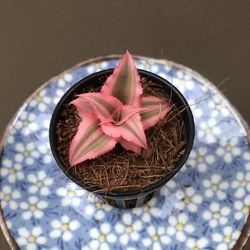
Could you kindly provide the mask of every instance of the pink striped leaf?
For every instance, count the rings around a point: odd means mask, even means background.
[[[117,142],[115,139],[105,134],[100,127],[99,120],[94,113],[93,113],[85,117],[79,125],[78,130],[71,143],[69,153],[69,161],[71,166],[75,165],[81,162],[98,157],[106,153],[114,148]]]
[[[133,151],[134,153],[139,154],[141,153],[141,147],[131,142],[126,141],[128,140],[120,139],[119,142],[122,146],[124,148],[127,150]]]
[[[166,114],[170,111],[171,107],[170,104],[164,101],[157,97],[153,96],[149,96],[147,97],[143,97],[142,100],[142,110],[140,113],[143,126],[144,130],[145,130],[155,125],[166,116]]]
[[[144,148],[147,149],[147,142],[142,123],[141,124],[141,119],[140,114],[137,113],[132,116],[125,122],[119,126],[115,126],[114,124],[110,123],[104,123],[100,125],[102,129],[105,134],[118,140],[121,138],[136,145]]]
[[[92,107],[92,109],[101,122],[113,120],[112,119],[113,114],[117,113],[118,112],[119,113],[122,108],[123,104],[116,98],[112,96],[104,96],[103,94],[99,93],[88,93],[80,95],[79,96],[79,102],[86,103]],[[81,108],[80,111],[81,113]]]
[[[123,105],[121,109],[120,113],[115,114],[113,115],[113,119],[112,123],[116,126],[120,126],[121,125],[125,122],[131,117],[135,114],[140,112],[143,109],[138,108],[134,108],[130,105]]]
[[[69,103],[75,106],[77,110],[77,112],[80,118],[82,118],[82,119],[87,116],[93,112],[92,106],[87,102],[80,99],[81,98],[76,98],[76,99]]]
[[[112,75],[107,79],[102,88],[101,91],[104,95],[111,95],[117,98],[124,104],[128,104],[132,105],[137,108],[141,106],[142,87],[141,84],[139,75],[132,57],[128,51],[127,51],[120,61],[118,65],[115,69]]]

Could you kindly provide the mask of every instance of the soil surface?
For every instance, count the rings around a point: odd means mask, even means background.
[[[171,101],[171,93],[166,93],[164,88],[142,77],[143,96],[154,95],[168,101],[172,104],[172,108],[166,117],[155,126],[145,131],[149,148],[147,151],[143,150],[141,156],[129,151],[123,149],[119,144],[111,151],[106,154],[95,159],[84,162],[70,167],[68,159],[69,146],[77,130],[80,119],[77,114],[76,108],[72,105],[65,104],[65,107],[57,124],[56,130],[57,136],[57,143],[58,151],[64,162],[68,172],[79,180],[79,184],[88,185],[96,190],[109,192],[116,191],[121,191],[138,190],[157,182],[164,177],[169,174],[175,169],[176,163],[185,150],[185,128],[180,113]],[[89,90],[98,92],[99,89]]]

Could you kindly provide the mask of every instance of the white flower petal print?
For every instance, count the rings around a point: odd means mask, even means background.
[[[227,140],[224,138],[222,138],[219,142],[220,145],[216,151],[216,154],[222,158],[226,163],[231,163],[234,159],[236,157],[240,155],[241,153],[241,151],[239,147],[237,146],[239,141],[238,142],[238,138],[234,137],[229,140]]]
[[[31,107],[37,107],[40,112],[45,112],[47,108],[47,107],[51,102],[52,101],[50,97],[49,96],[48,94],[47,96],[47,91],[48,90],[44,89],[40,91],[32,100],[29,104]]]
[[[235,201],[234,206],[234,208],[236,211],[234,215],[234,217],[236,220],[240,220],[244,217],[247,217],[248,213],[249,215],[250,209],[250,195],[248,195],[243,198],[245,199],[242,199]]]
[[[146,203],[141,207],[137,207],[133,209],[133,213],[138,216],[141,216],[142,221],[146,223],[150,222],[152,218],[159,218],[161,215],[161,209],[157,207],[156,208],[157,199],[154,197]]]
[[[19,246],[24,247],[27,249],[35,249],[43,247],[43,246],[47,241],[47,239],[43,234],[42,228],[40,226],[36,226],[31,229],[33,230],[28,230],[24,227],[22,227],[18,229],[18,233],[19,237],[17,238],[17,242]]]
[[[57,238],[61,237],[63,241],[70,241],[73,237],[72,232],[76,230],[80,227],[80,224],[78,220],[74,220],[70,219],[71,218],[66,215],[64,215],[59,219],[61,220],[54,220],[50,223],[52,228],[52,229],[50,232],[50,237],[53,238]]]
[[[223,181],[221,176],[217,174],[213,174],[210,179],[206,179],[202,181],[202,183],[205,188],[205,196],[211,198],[215,196],[220,200],[222,200],[226,199],[226,190],[228,189],[229,185],[230,184],[226,181]]]
[[[200,123],[200,127],[198,131],[198,136],[200,140],[205,142],[206,143],[214,143],[218,140],[219,140],[221,132],[222,132],[220,127],[218,125],[217,127],[217,122],[215,119],[211,118],[211,119],[207,121],[203,121]]]
[[[134,221],[132,218],[132,215],[129,213],[124,213],[122,216],[122,221],[123,223],[118,222],[115,226],[115,230],[120,237],[120,242],[125,245],[126,245],[131,241],[138,241],[140,237],[140,233],[139,233],[142,229],[142,222],[138,220]]]
[[[69,73],[65,73],[65,74],[61,76],[58,80],[58,86],[62,88],[66,87],[66,83],[71,82],[73,79],[73,75]]]
[[[35,219],[40,219],[43,217],[44,213],[44,211],[42,211],[48,207],[48,202],[43,200],[37,200],[39,199],[35,196],[31,196],[28,198],[28,202],[24,202],[24,201],[20,203],[20,207],[23,211],[22,212],[22,217],[24,220],[28,220],[32,217],[37,218]]]
[[[142,239],[142,242],[144,246],[150,249],[163,249],[170,243],[170,239],[168,235],[165,227],[160,226],[156,228],[155,226],[151,225],[147,228],[147,233],[146,237]]]
[[[229,216],[231,209],[225,206],[221,207],[219,203],[213,202],[210,205],[209,210],[205,210],[202,215],[204,219],[208,221],[209,225],[213,228],[217,227],[219,225],[225,225],[228,221],[228,214]]]
[[[197,211],[198,207],[202,202],[202,196],[198,194],[195,194],[195,191],[193,187],[188,187],[183,191],[181,193],[181,200],[177,203],[176,204],[176,208],[182,210],[186,207],[189,211],[193,213]]]
[[[102,63],[97,63],[89,65],[86,69],[89,74],[91,74],[95,72],[97,72],[104,69],[107,69],[108,65],[108,63],[106,62],[100,62]]]
[[[233,180],[231,184],[232,188],[236,189],[236,193],[235,191],[234,195],[237,198],[243,198],[248,192],[249,194],[250,188],[250,172],[244,173],[246,172],[238,172],[237,174],[236,172],[236,176],[235,180]]]
[[[213,154],[208,153],[208,149],[205,147],[200,147],[200,148],[196,150],[194,149],[192,150],[187,163],[188,164],[194,168],[194,167],[201,172],[205,172],[207,171],[207,167],[215,162],[215,158]]]
[[[175,235],[176,240],[182,242],[186,241],[186,233],[193,233],[195,229],[194,226],[188,223],[187,224],[188,219],[186,214],[182,213],[177,216],[171,215],[168,218],[168,223],[171,224],[167,227],[167,231],[169,235],[173,236]]]
[[[35,144],[31,142],[26,145],[20,144],[22,143],[17,143],[15,147],[16,151],[17,152],[15,156],[15,160],[19,163],[24,161],[27,165],[32,165],[39,156],[40,155],[38,151],[36,150],[35,145]]]
[[[172,79],[172,84],[176,86],[180,91],[180,92],[184,93],[184,92],[192,90],[194,87],[194,83],[192,79],[192,77],[189,73],[181,71],[178,71],[174,77]]]
[[[44,170],[40,170],[36,175],[34,174],[29,174],[27,177],[28,181],[32,183],[29,187],[28,190],[28,192],[34,194],[38,192],[40,195],[45,196],[49,195],[50,193],[50,187],[53,183],[53,179],[48,176]]]
[[[0,175],[8,179],[9,182],[12,183],[16,182],[18,180],[23,180],[24,178],[24,174],[22,170],[22,166],[21,165],[17,163],[13,163],[11,160],[7,159],[3,160],[1,169],[0,170]]]
[[[23,135],[26,136],[36,131],[38,127],[37,123],[36,122],[36,115],[34,113],[26,112],[28,111],[23,111],[14,125],[16,130],[20,130]]]
[[[230,112],[222,98],[218,96],[213,96],[208,103],[208,106],[211,110],[211,116],[214,117],[228,117],[230,114]]]
[[[235,242],[238,238],[240,234],[240,232],[239,231],[235,231],[231,226],[228,226],[224,227],[222,232],[217,232],[212,235],[213,242],[214,241],[219,243],[216,248],[216,250],[221,250],[226,249],[224,250],[230,249],[232,248]]]
[[[69,183],[65,186],[67,187],[59,187],[56,191],[57,195],[61,197],[62,197],[61,204],[62,202],[62,206],[68,206],[70,205],[74,207],[78,207],[81,203],[82,198],[83,199],[88,199],[86,198],[88,194],[84,189],[83,189],[74,183]],[[85,209],[85,210],[88,209],[90,213],[90,209],[86,204]]]
[[[187,249],[193,250],[197,250],[204,249],[208,244],[208,240],[205,238],[203,237],[197,240],[190,238],[188,239],[186,243]]]
[[[91,240],[89,244],[83,247],[82,249],[114,249],[110,246],[113,244],[117,241],[117,236],[113,233],[112,233],[110,224],[105,222],[106,223],[102,223],[99,230],[95,227],[91,228],[89,231],[89,235],[92,240]]]
[[[13,190],[11,186],[7,185],[3,186],[0,192],[0,196],[1,204],[2,208],[9,206],[10,209],[15,210],[18,208],[18,204],[17,200],[21,197],[21,193],[17,190]]]

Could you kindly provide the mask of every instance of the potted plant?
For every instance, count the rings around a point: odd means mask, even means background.
[[[88,76],[80,81],[68,90],[59,102],[53,113],[50,126],[50,144],[53,155],[58,165],[67,176],[81,187],[91,192],[95,192],[98,196],[106,200],[112,205],[124,208],[129,208],[141,205],[146,202],[159,191],[161,187],[179,171],[187,159],[192,148],[194,137],[194,123],[192,114],[187,102],[180,92],[168,81],[152,73],[142,70],[137,70],[132,57],[127,51],[115,69],[105,70]]]

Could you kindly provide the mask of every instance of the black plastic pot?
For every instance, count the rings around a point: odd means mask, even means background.
[[[97,192],[96,194],[103,199],[107,200],[111,205],[122,208],[129,208],[137,206],[140,206],[149,200],[155,195],[157,194],[161,187],[169,181],[182,167],[186,161],[189,155],[193,145],[195,130],[193,116],[187,102],[181,93],[171,83],[155,74],[142,70],[138,70],[141,76],[153,81],[154,83],[159,84],[165,88],[167,93],[172,96],[172,102],[181,110],[185,106],[185,110],[181,113],[181,118],[184,122],[186,134],[186,145],[184,154],[179,159],[173,172],[163,178],[158,182],[144,188],[145,189],[125,192],[115,192],[110,193],[102,192]],[[96,191],[96,190],[80,182],[78,178],[66,171],[66,167],[57,150],[56,129],[56,125],[61,114],[65,104],[69,103],[77,93],[82,93],[83,89],[88,89],[91,87],[100,87],[103,83],[104,79],[112,73],[114,69],[109,69],[92,74],[86,77],[73,86],[66,92],[57,105],[52,116],[49,133],[51,150],[56,161],[61,170],[74,182],[90,192]]]

